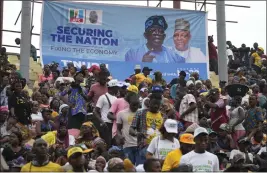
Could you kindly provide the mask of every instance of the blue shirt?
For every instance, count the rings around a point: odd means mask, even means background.
[[[162,51],[158,52],[153,51],[149,54],[155,56],[154,60],[153,58],[153,63],[185,63],[185,59],[178,54],[171,50],[166,47],[162,46]],[[131,48],[126,54],[125,57],[125,61],[134,62],[142,62],[143,56],[149,51],[146,45],[147,44],[144,44],[139,47],[135,48]]]

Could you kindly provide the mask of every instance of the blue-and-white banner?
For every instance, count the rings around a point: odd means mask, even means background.
[[[156,71],[161,71],[164,78],[168,81],[178,76],[180,71],[183,70],[189,74],[193,72],[199,72],[201,78],[205,80],[208,76],[207,28],[206,12],[171,9],[113,5],[109,5],[90,3],[68,2],[57,2],[45,1],[43,7],[43,13],[41,43],[41,54],[44,65],[55,61],[59,63],[61,67],[66,66],[68,62],[72,61],[76,67],[80,68],[82,64],[89,66],[96,64],[105,63],[110,71],[113,77],[122,80],[128,78],[134,71],[135,66],[148,67]]]

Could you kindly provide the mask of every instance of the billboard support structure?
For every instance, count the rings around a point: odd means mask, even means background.
[[[217,33],[221,33],[217,35],[218,54],[218,62],[219,66],[218,64],[219,79],[221,81],[228,81],[227,64],[226,45],[226,31],[225,12],[225,1],[223,0],[219,0],[221,1],[216,1],[216,9],[217,27]]]
[[[31,40],[31,1],[22,1],[22,7],[21,26],[21,43],[20,56],[21,54],[20,63],[20,69],[24,78],[28,81],[29,79],[29,63],[31,43],[30,38]]]

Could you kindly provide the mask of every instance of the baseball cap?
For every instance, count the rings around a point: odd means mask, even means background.
[[[188,133],[185,133],[181,135],[179,141],[186,144],[195,144],[194,140],[194,136],[192,134]]]
[[[70,148],[67,153],[67,158],[70,158],[73,154],[77,153],[81,153],[82,155],[83,151],[82,148],[78,147],[72,147],[74,148]]]
[[[195,129],[198,129],[196,128],[201,127],[196,123],[191,124],[190,127],[189,125],[185,131],[187,133],[194,133]]]
[[[186,72],[184,71],[180,71],[179,75],[184,76],[186,76]]]
[[[144,92],[149,90],[146,88],[142,88],[141,87],[140,92]]]
[[[206,129],[202,127],[199,127],[195,129],[194,134],[194,138],[195,138],[201,134],[205,134],[208,135],[209,134],[207,130]]]
[[[164,126],[167,132],[169,133],[173,133],[177,134],[178,132],[178,125],[177,121],[171,119],[167,119],[164,123]]]
[[[100,67],[96,65],[92,65],[88,70],[89,72],[93,72],[95,70],[99,70],[100,72]]]
[[[156,85],[151,87],[153,88],[151,89],[152,93],[156,93],[163,92],[163,88],[160,86]]]
[[[118,86],[118,80],[117,79],[113,79],[111,80],[107,83],[107,87],[114,87]]]
[[[117,86],[121,88],[124,87],[126,88],[132,84],[129,84],[129,83],[122,81],[118,81],[118,85]]]
[[[144,72],[145,71],[152,71],[153,69],[148,68],[150,67],[144,67],[142,71]]]
[[[128,85],[127,91],[133,92],[137,94],[138,94],[138,88],[134,85],[130,85],[129,87]]]
[[[186,86],[188,87],[193,84],[195,83],[191,80],[189,80],[188,82],[187,80]]]
[[[141,66],[139,65],[135,65],[135,69],[134,67],[135,70],[140,69],[141,71]]]

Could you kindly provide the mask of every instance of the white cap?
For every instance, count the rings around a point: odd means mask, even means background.
[[[177,121],[171,119],[167,119],[164,123],[164,126],[167,132],[169,133],[173,133],[177,134],[178,132],[178,125]]]
[[[126,89],[129,85],[130,87],[130,84],[123,81],[118,81],[117,86],[120,87],[126,87]]]
[[[107,84],[108,87],[113,87],[118,86],[118,80],[117,79],[114,79],[110,80]]]
[[[140,92],[144,92],[149,90],[146,88],[142,88],[141,87]]]
[[[196,82],[195,80],[195,84],[199,84],[198,83],[202,84],[202,81],[201,80],[197,80]]]
[[[207,134],[208,135],[209,134],[207,130],[206,129],[202,127],[199,127],[195,129],[194,134],[194,138],[201,134]]]
[[[192,84],[193,84],[195,83],[191,80],[189,80],[188,82],[187,80],[186,86],[188,87]]]
[[[141,69],[141,66],[139,65],[135,65],[135,70],[138,69],[142,70]]]

